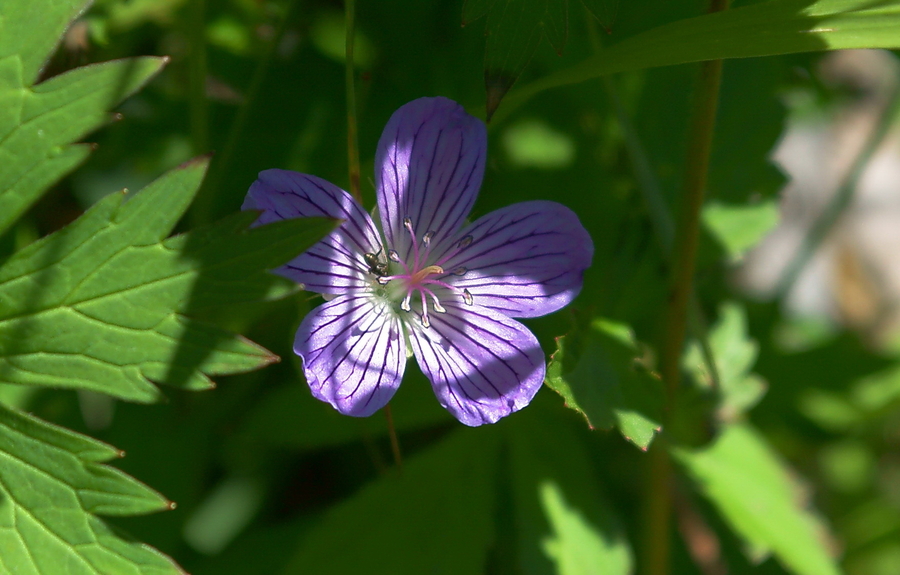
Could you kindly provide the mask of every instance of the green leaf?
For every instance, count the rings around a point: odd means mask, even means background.
[[[308,450],[319,449],[386,435],[388,430],[384,417],[378,416],[363,418],[348,417],[339,413],[331,406],[313,398],[305,381],[298,379],[267,393],[247,416],[242,432],[243,437],[252,442],[296,450]],[[390,402],[395,430],[400,433],[427,428],[454,421],[451,415],[438,404],[430,384],[416,369],[408,369],[404,377],[403,384]]]
[[[42,67],[52,54],[69,24],[90,4],[92,0],[33,0],[29,2],[4,2],[2,14],[0,14],[0,60],[15,53],[21,55],[23,76],[30,84],[35,81]]]
[[[758,344],[749,338],[746,315],[743,309],[734,303],[724,303],[720,310],[718,323],[714,326],[709,335],[709,343],[716,366],[719,388],[719,417],[724,420],[732,420],[758,403],[767,389],[765,381],[751,371],[758,354]],[[713,377],[697,343],[693,341],[686,352],[684,364],[700,384],[708,388],[714,386]]]
[[[4,231],[56,181],[86,158],[90,151],[90,146],[71,144],[110,120],[109,110],[134,92],[161,70],[167,59],[150,57],[114,61],[78,68],[50,79],[31,89],[23,85],[23,72],[20,56],[14,55],[0,61],[0,104],[4,104],[5,111],[0,113],[0,234]]]
[[[467,0],[464,9],[463,22],[467,22],[487,12],[488,16],[487,22],[484,72],[487,97],[486,114],[489,120],[501,100],[524,70],[545,35],[557,53],[561,54],[565,46],[568,28],[567,0],[494,0],[490,2]]]
[[[507,431],[510,445],[510,478],[512,485],[512,507],[515,517],[520,572],[524,575],[587,575],[600,572],[606,575],[629,575],[633,569],[633,558],[624,532],[613,510],[603,496],[598,477],[590,464],[591,460],[579,437],[566,421],[558,421],[538,416],[529,410],[511,421]]]
[[[0,547],[0,572],[21,575],[66,573],[70,575],[131,574],[163,575],[183,573],[169,558],[143,544],[123,539],[95,515],[132,515],[149,513],[172,508],[173,504],[149,488],[115,469],[101,464],[124,454],[110,446],[10,409],[0,406]]]
[[[661,408],[663,401],[663,390],[660,380],[641,365],[638,346],[630,329],[625,325],[598,318],[586,331],[558,338],[558,348],[548,365],[547,384],[564,398],[566,406],[582,414],[590,427],[608,429],[616,425],[624,437],[642,449],[647,449],[655,434],[661,427]]]
[[[620,0],[582,0],[582,2],[592,15],[609,31],[616,18],[620,2]]]
[[[400,474],[387,474],[329,511],[301,541],[295,556],[283,573],[288,574],[315,573],[320,575],[356,573],[402,575],[419,575],[423,573],[482,573],[493,536],[494,477],[498,458],[498,434],[494,428],[482,428],[477,430],[460,429],[434,447],[409,460]]]
[[[833,575],[840,573],[828,550],[826,528],[806,507],[801,488],[791,473],[759,435],[749,426],[737,424],[726,426],[713,445],[697,450],[674,449],[673,454],[684,467],[699,489],[718,509],[724,518],[745,541],[751,558],[760,560],[770,553],[774,554],[786,568],[798,575]]]
[[[627,39],[600,52],[576,65],[564,69],[509,93],[506,98],[505,114],[509,112],[534,95],[546,89],[564,86],[619,72],[708,60],[768,56],[782,54],[856,48],[900,48],[900,37],[896,32],[900,23],[900,0],[771,0],[748,6],[686,19],[663,25]]]
[[[775,200],[768,200],[756,204],[748,205],[731,205],[713,201],[705,206],[702,214],[703,222],[723,246],[730,260],[734,263],[740,262],[745,252],[754,246],[775,227],[779,220],[779,210]]]
[[[16,253],[0,270],[0,382],[89,389],[132,401],[149,402],[162,397],[154,381],[189,389],[207,389],[213,385],[208,376],[252,370],[275,361],[277,357],[251,342],[220,329],[185,317],[192,312],[286,295],[297,289],[296,284],[266,273],[310,246],[333,227],[333,222],[319,219],[295,219],[247,230],[257,214],[244,211],[211,226],[165,240],[186,209],[206,172],[206,160],[192,162],[163,176],[124,204],[124,194],[113,194],[100,201],[74,223]]]

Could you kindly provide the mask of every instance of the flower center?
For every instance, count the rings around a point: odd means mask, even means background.
[[[431,299],[433,312],[444,313],[445,309],[441,304],[439,294],[448,295],[447,291],[460,295],[466,304],[473,305],[472,294],[466,289],[460,289],[447,282],[448,276],[462,276],[468,271],[461,267],[448,273],[440,264],[443,262],[428,263],[431,252],[431,240],[434,235],[433,231],[426,232],[420,240],[416,237],[411,221],[407,216],[402,223],[412,238],[411,251],[407,258],[410,262],[402,259],[396,250],[388,250],[388,259],[402,267],[403,273],[389,275],[388,271],[389,263],[379,263],[376,254],[366,254],[366,262],[380,285],[386,286],[385,294],[389,300],[400,301],[400,309],[406,312],[412,311],[413,296],[418,292],[417,303],[421,305],[420,319],[424,328],[430,327],[428,300]],[[457,251],[472,242],[470,237],[458,242]],[[449,254],[441,259],[447,261],[453,254]]]

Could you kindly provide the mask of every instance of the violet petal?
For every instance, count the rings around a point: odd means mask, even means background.
[[[261,172],[249,190],[242,209],[259,209],[264,211],[256,223],[262,224],[288,218],[326,216],[346,220],[343,224],[299,256],[274,271],[303,285],[309,291],[332,294],[343,293],[350,289],[367,287],[367,266],[364,253],[376,253],[381,249],[379,235],[370,217],[347,192],[318,177],[285,170],[271,169]]]
[[[541,386],[545,375],[544,355],[534,335],[522,324],[488,308],[451,303],[446,305],[446,313],[433,313],[429,315],[431,328],[418,327],[411,330],[410,343],[422,370],[431,381],[438,401],[462,423],[471,426],[493,423],[501,418],[526,406]]]
[[[330,404],[341,413],[359,417],[369,416],[388,403],[400,384],[406,365],[406,348],[399,320],[386,306],[366,297],[343,295],[312,310],[301,323],[295,338],[294,352],[301,357],[304,373],[313,395],[317,398]]]
[[[416,235],[420,240],[427,232],[433,232],[432,242],[438,244],[462,226],[472,207],[482,182],[486,155],[487,136],[484,123],[466,113],[460,105],[445,97],[417,99],[399,108],[389,120],[380,139],[375,158],[377,200],[387,242],[406,260],[411,245],[409,232],[402,226],[404,218],[409,217]]]
[[[468,289],[476,304],[491,308],[511,317],[537,317],[557,310],[568,304],[581,290],[583,272],[590,266],[593,253],[592,240],[573,211],[559,203],[548,201],[528,201],[501,208],[480,218],[459,233],[460,238],[471,236],[471,243],[441,264],[447,270],[466,270],[463,276],[452,280],[455,287]],[[448,248],[449,254],[456,246]]]

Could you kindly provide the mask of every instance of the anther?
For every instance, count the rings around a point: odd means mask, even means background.
[[[458,248],[460,249],[464,248],[468,246],[473,242],[473,238],[471,235],[467,235],[458,242]]]
[[[428,316],[426,312],[421,315],[421,322],[423,326],[423,327],[428,328],[430,327],[430,321]]]
[[[392,249],[388,251],[388,256],[390,260],[399,263],[400,261],[400,257],[397,251]]]
[[[468,289],[464,289],[463,292],[463,298],[464,302],[468,305],[473,305],[473,297],[471,293],[470,293]]]
[[[429,246],[431,240],[435,234],[435,232],[433,231],[429,231],[424,234],[424,235],[422,240],[425,247]]]
[[[453,274],[457,276],[464,276],[467,272],[468,271],[466,267],[458,267],[452,271]]]

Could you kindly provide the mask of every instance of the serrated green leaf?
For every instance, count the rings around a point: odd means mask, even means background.
[[[161,177],[125,204],[122,193],[105,197],[69,227],[30,245],[13,256],[0,270],[0,382],[88,389],[143,403],[159,399],[161,393],[151,381],[191,389],[206,389],[212,386],[208,376],[252,370],[278,359],[253,343],[214,327],[183,317],[195,311],[281,296],[298,289],[294,283],[265,273],[306,249],[334,226],[330,220],[296,219],[247,230],[257,214],[245,211],[206,228],[165,239],[188,206],[203,178],[207,164],[206,160],[189,163]]]
[[[486,109],[489,120],[501,100],[524,70],[539,45],[541,38],[545,36],[556,51],[561,55],[566,42],[568,25],[567,0],[496,0],[487,7],[482,1],[475,4],[467,3],[464,9],[464,19],[484,10],[488,12],[484,72],[487,97]]]
[[[806,507],[801,487],[763,439],[749,426],[736,424],[726,426],[713,445],[697,450],[674,449],[673,454],[684,467],[699,489],[718,509],[724,518],[746,542],[751,558],[760,559],[772,552],[784,566],[797,575],[836,575],[840,572],[828,549],[826,528]]]
[[[733,206],[719,202],[712,202],[705,206],[702,214],[703,222],[723,246],[730,260],[734,263],[740,262],[747,250],[754,246],[777,225],[780,216],[776,201],[768,200],[757,204]]]
[[[87,146],[71,146],[73,142],[109,121],[109,110],[137,90],[158,72],[166,62],[165,58],[148,57],[114,61],[78,68],[50,79],[32,88],[23,85],[20,55],[0,60],[0,104],[8,102],[12,107],[0,115],[0,139],[0,233],[4,232],[28,208],[36,201],[47,188],[86,157],[90,150]]]
[[[552,357],[547,370],[547,384],[563,397],[567,406],[582,414],[590,427],[607,429],[616,426],[625,438],[645,450],[661,427],[661,411],[663,403],[663,389],[660,380],[640,365],[638,348],[630,329],[625,325],[598,318],[583,332],[558,338],[558,348]]]
[[[33,0],[29,2],[5,2],[0,17],[0,59],[15,54],[21,55],[24,77],[30,83],[36,80],[39,72],[54,50],[68,26],[90,4],[92,0]]]
[[[757,375],[750,372],[756,361],[758,350],[758,344],[748,336],[746,315],[741,307],[733,303],[726,303],[721,306],[718,322],[710,332],[709,343],[716,366],[719,389],[719,417],[725,420],[732,420],[758,403],[766,391],[766,383]],[[692,342],[685,354],[685,366],[700,384],[710,388],[713,384],[713,377],[697,343]]]
[[[133,574],[159,575],[184,573],[167,557],[145,545],[123,539],[95,515],[138,515],[171,508],[171,503],[159,494],[121,472],[102,464],[123,454],[107,445],[0,405],[0,547],[0,572],[21,575],[42,575],[65,573],[70,575]]]
[[[356,573],[402,575],[419,575],[423,573],[482,573],[493,535],[494,476],[498,458],[498,435],[495,429],[483,428],[478,430],[460,429],[439,444],[409,460],[400,475],[386,475],[329,511],[300,543],[295,556],[283,573],[288,574],[315,573],[320,575]]]
[[[623,529],[610,505],[604,498],[586,450],[567,422],[534,416],[529,411],[511,421],[507,429],[510,447],[510,475],[513,510],[518,541],[519,572],[525,575],[589,575],[597,572],[606,575],[629,575],[633,569],[633,558]]]
[[[900,0],[771,0],[748,6],[686,19],[667,24],[629,38],[604,50],[576,65],[564,69],[509,93],[504,100],[506,114],[537,93],[550,88],[560,87],[619,72],[709,60],[766,56],[795,53],[857,48],[900,48],[900,36],[896,32],[900,24]]]

